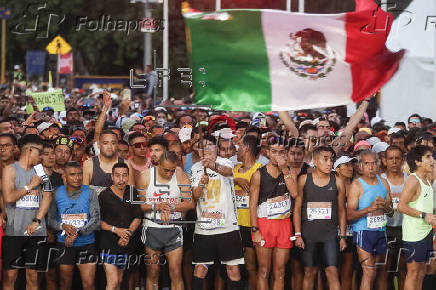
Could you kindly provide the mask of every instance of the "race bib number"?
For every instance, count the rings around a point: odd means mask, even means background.
[[[397,209],[399,203],[400,193],[391,193],[392,201],[393,205],[393,209]]]
[[[290,217],[291,201],[289,197],[289,193],[284,195],[273,198],[267,199],[267,218],[270,219],[284,219]]]
[[[61,215],[62,223],[73,226],[77,229],[81,228],[82,227],[87,224],[88,220],[87,215],[86,213],[80,213],[76,214],[63,214]]]
[[[208,230],[210,230],[225,226],[225,218],[223,213],[219,212],[203,212],[201,218],[199,225],[201,229]]]
[[[307,216],[308,220],[330,220],[331,218],[332,209],[331,206],[331,202],[308,202],[307,205]]]
[[[249,207],[249,196],[245,195],[235,195],[236,201],[236,205],[238,209],[248,209]]]
[[[16,202],[16,208],[24,209],[28,210],[35,209],[39,209],[39,198],[38,191],[36,190],[31,190],[31,194],[26,195],[22,197],[17,201]]]
[[[384,214],[373,214],[367,216],[367,227],[370,229],[380,229],[386,226],[387,220],[386,215]]]

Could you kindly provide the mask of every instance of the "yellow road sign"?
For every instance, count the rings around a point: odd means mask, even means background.
[[[72,48],[62,37],[58,35],[46,46],[46,50],[47,50],[49,54],[64,54],[69,53],[72,49]]]

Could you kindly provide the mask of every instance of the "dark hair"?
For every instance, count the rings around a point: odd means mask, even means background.
[[[420,145],[425,139],[425,141],[429,141],[433,142],[433,135],[427,132],[421,132],[417,134],[416,135],[416,140],[415,140],[417,145]]]
[[[396,126],[400,126],[406,128],[406,124],[403,122],[397,122],[394,124],[394,128]]]
[[[405,139],[405,137],[403,133],[401,132],[403,131],[401,131],[391,134],[391,140],[394,139]]]
[[[253,126],[248,126],[245,132],[245,135],[249,133],[257,133],[260,138],[261,133],[261,129],[259,127]]]
[[[113,174],[116,168],[126,168],[127,170],[127,172],[129,172],[129,168],[127,164],[123,162],[117,162],[119,163],[114,164],[112,168],[112,174]]]
[[[9,137],[14,145],[17,145],[17,139],[15,135],[10,133],[2,133],[4,134],[0,134],[0,138],[3,137]]]
[[[422,145],[417,145],[408,152],[406,157],[407,163],[412,173],[416,171],[417,169],[416,161],[422,161],[422,157],[428,152],[432,153],[432,151],[430,147]]]
[[[75,161],[69,161],[65,166],[65,168],[72,167],[76,168],[80,168],[80,169],[82,168],[79,162]]]
[[[38,135],[34,134],[28,134],[21,138],[19,144],[20,149],[21,149],[26,145],[33,144],[38,145],[42,145],[42,140]]]
[[[112,129],[105,129],[101,132],[100,137],[101,139],[103,135],[108,135],[110,134],[115,136],[118,141],[118,136],[114,131],[113,133]]]
[[[388,152],[389,151],[393,151],[397,150],[400,151],[401,155],[403,155],[403,150],[398,146],[394,145],[390,145],[386,150],[386,157]]]
[[[409,116],[407,120],[408,122],[409,123],[410,123],[410,119],[413,118],[419,118],[419,119],[422,124],[422,117],[418,114],[413,114]]]
[[[302,136],[300,135],[304,135],[310,130],[317,131],[317,128],[312,124],[304,124],[299,130],[299,135]]]
[[[129,146],[129,143],[122,139],[122,141],[121,139],[118,143],[118,145],[124,145]]]
[[[212,135],[208,134],[206,134],[202,136],[203,138],[199,141],[207,140],[205,141],[209,141],[212,142],[215,146],[217,143],[217,142],[216,138]]]
[[[190,115],[185,113],[186,114],[184,114],[180,116],[176,119],[176,126],[179,127],[180,122],[181,118],[186,117],[190,117],[192,121],[192,125],[195,125],[196,124],[196,120],[194,116]]]
[[[255,137],[256,136],[249,135],[247,135],[243,137],[242,142],[245,146],[248,146],[251,154],[255,157],[256,157],[259,155],[261,147],[260,144],[260,139]]]
[[[237,123],[236,126],[236,130],[242,128],[248,128],[249,126],[249,124],[250,123],[241,121]]]
[[[48,148],[54,149],[55,147],[53,143],[54,142],[50,142],[44,141],[43,144],[43,149]]]
[[[134,131],[133,133],[129,134],[128,139],[128,144],[131,145],[132,145],[132,143],[133,139],[142,137],[145,138],[144,134],[143,134],[140,132]]]
[[[305,147],[304,141],[300,138],[290,138],[288,141],[288,147],[295,147],[304,149]]]
[[[162,136],[155,136],[153,137],[152,137],[148,144],[148,147],[151,147],[153,145],[161,145],[166,150],[168,150],[168,145],[169,145],[167,140]]]
[[[164,151],[160,158],[160,163],[165,162],[163,161],[168,161],[172,163],[177,164],[177,163],[179,160],[175,152],[171,151]]]
[[[326,146],[319,146],[318,148],[317,146],[313,152],[313,157],[314,159],[320,155],[322,151],[323,152],[328,152],[332,153],[332,158],[334,159],[336,158],[336,154],[332,147]]]

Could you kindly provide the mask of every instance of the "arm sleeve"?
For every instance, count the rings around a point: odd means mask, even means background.
[[[56,231],[61,231],[61,222],[60,224],[57,220],[57,216],[58,212],[57,210],[56,199],[57,191],[55,191],[47,214],[47,226]]]
[[[100,212],[100,219],[101,221],[105,221],[104,212],[104,192],[103,192],[98,196],[98,200]]]
[[[80,229],[80,234],[83,235],[87,235],[100,228],[100,210],[98,198],[96,193],[94,189],[90,189],[90,218],[87,224]]]

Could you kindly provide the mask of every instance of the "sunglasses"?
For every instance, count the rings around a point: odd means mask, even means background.
[[[137,149],[141,148],[145,148],[147,147],[147,143],[145,142],[140,142],[132,144],[133,147]]]
[[[28,146],[32,149],[34,149],[38,150],[39,154],[41,154],[43,150],[44,149],[39,148],[35,146]]]

